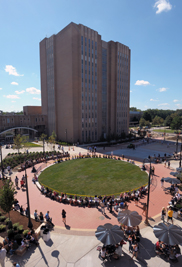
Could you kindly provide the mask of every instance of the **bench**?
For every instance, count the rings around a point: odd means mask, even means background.
[[[24,255],[24,254],[26,251],[27,250],[26,247],[19,246],[17,250],[15,252],[16,255],[20,256]]]

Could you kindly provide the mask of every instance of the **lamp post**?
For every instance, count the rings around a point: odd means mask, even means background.
[[[148,180],[148,187],[147,202],[147,208],[146,215],[146,219],[144,223],[147,225],[149,225],[148,216],[149,204],[150,190],[150,184],[151,170],[151,158],[149,155],[148,158],[146,158],[150,163],[149,175]],[[145,162],[145,158],[143,162],[144,163]]]
[[[28,189],[27,175],[26,170],[28,162],[26,160],[25,165],[25,175],[26,189],[27,200],[28,214],[28,226],[31,230],[33,226],[33,225],[31,221],[30,212],[29,196]]]

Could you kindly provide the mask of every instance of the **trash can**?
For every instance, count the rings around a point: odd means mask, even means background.
[[[50,233],[49,229],[45,229],[43,232],[43,239],[45,242],[49,241],[50,237]]]
[[[41,225],[40,232],[40,236],[43,237],[43,232],[46,228],[46,226],[44,224],[42,227]]]

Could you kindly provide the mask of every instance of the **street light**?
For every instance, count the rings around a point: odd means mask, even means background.
[[[148,156],[149,157],[143,160],[143,165],[145,162],[145,160],[148,160],[150,163],[149,175],[148,180],[148,187],[147,202],[147,206],[146,219],[144,223],[147,225],[150,225],[148,220],[148,216],[149,204],[150,190],[150,183],[151,169],[151,158],[152,157]]]
[[[33,225],[31,221],[30,212],[29,196],[28,189],[27,175],[26,170],[28,162],[26,160],[25,165],[25,175],[26,189],[27,200],[28,214],[28,226],[31,230],[33,226]]]
[[[178,141],[179,135],[177,133],[177,137],[176,148],[176,153],[178,153]]]

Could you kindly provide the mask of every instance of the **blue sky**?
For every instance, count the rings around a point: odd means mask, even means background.
[[[112,40],[120,42],[128,46],[131,50],[130,106],[134,106],[143,110],[148,108],[169,109],[177,109],[182,108],[182,36],[181,32],[182,20],[181,12],[182,8],[182,0],[94,0],[90,1],[84,0],[53,0],[49,1],[45,0],[0,0],[0,101],[0,110],[7,111],[21,111],[24,105],[41,105],[40,84],[39,42],[43,39],[57,33],[71,22],[80,23],[89,27],[97,31],[101,35],[103,40],[108,41]]]

